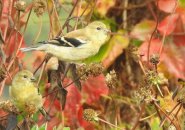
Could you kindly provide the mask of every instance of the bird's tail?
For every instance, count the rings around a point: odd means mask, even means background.
[[[20,51],[25,52],[29,51],[33,51],[37,50],[37,47],[28,47],[24,48],[20,48]]]
[[[22,48],[18,49],[23,52],[31,51],[42,50],[42,46],[43,44],[47,44],[49,42],[45,41],[40,41],[42,42],[38,42],[38,45],[31,46],[31,47]]]

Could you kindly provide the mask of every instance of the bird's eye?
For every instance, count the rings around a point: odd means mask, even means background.
[[[26,78],[29,76],[25,75],[22,77]]]
[[[99,27],[95,28],[98,30],[101,30],[101,28]]]

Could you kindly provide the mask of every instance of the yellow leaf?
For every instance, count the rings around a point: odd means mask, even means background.
[[[109,43],[110,45],[109,53],[107,57],[104,58],[104,62],[103,62],[106,67],[110,66],[114,61],[123,51],[123,49],[128,47],[129,43],[129,38],[127,36],[123,36],[125,34],[126,34],[123,30],[119,30],[117,35],[114,35],[111,39]],[[119,35],[122,34],[123,34],[123,35]]]
[[[97,11],[103,16],[105,16],[109,8],[113,6],[115,2],[115,0],[98,0],[96,6]]]
[[[144,20],[140,22],[141,23],[136,24],[131,33],[131,36],[143,41],[148,40],[151,36],[152,32],[153,32],[156,25],[155,21],[149,20]]]

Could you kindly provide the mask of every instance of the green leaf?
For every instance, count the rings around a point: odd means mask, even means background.
[[[185,8],[185,0],[179,0],[179,6]]]
[[[36,125],[32,127],[31,130],[39,130],[38,125]]]
[[[100,62],[104,60],[112,50],[112,48],[116,46],[119,47],[120,50],[124,49],[125,47],[126,49],[129,43],[129,38],[125,36],[122,36],[125,34],[126,34],[124,30],[120,30],[116,33],[118,33],[118,35],[114,35],[109,41],[102,46],[97,54],[93,56],[86,59],[85,60],[84,62],[88,64],[94,62]],[[119,34],[124,34],[122,35],[121,35]]]
[[[56,126],[53,126],[55,127],[51,130],[57,130]]]
[[[70,127],[64,127],[63,130],[70,130]]]
[[[39,129],[40,130],[47,130],[47,123],[46,123],[42,125]]]
[[[151,123],[151,129],[154,130],[162,130],[162,127],[159,126],[160,122],[159,118],[152,118]]]
[[[107,43],[102,46],[97,54],[86,59],[85,60],[84,62],[87,64],[94,62],[101,62],[103,58],[105,58],[107,56],[109,48],[110,48],[110,44],[108,43]]]
[[[128,47],[130,39],[129,38],[127,35],[127,31],[126,33],[124,30],[120,30],[116,32],[118,33],[114,35],[110,40],[109,45],[109,50],[105,53],[110,55],[108,55],[103,59],[104,61],[104,65],[107,67],[113,63],[118,56],[120,56],[121,53],[122,55],[123,50]]]
[[[135,46],[139,47],[143,42],[140,40],[136,39],[132,39],[131,44],[133,44]]]
[[[22,115],[18,115],[17,118],[18,122],[22,121],[24,119]]]
[[[38,127],[38,125],[33,126],[31,129],[32,130],[47,130],[47,123],[43,124],[42,126]]]
[[[151,20],[144,20],[140,22],[141,23],[136,24],[131,33],[131,36],[138,39],[143,41],[148,40],[151,36],[152,32],[153,32],[156,25],[156,22]]]

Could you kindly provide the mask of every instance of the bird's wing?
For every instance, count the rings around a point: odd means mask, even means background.
[[[87,43],[87,41],[85,40],[79,39],[81,38],[77,38],[63,37],[58,37],[53,39],[52,39],[48,41],[41,42],[39,43],[48,44],[52,44],[65,47],[78,47],[82,45]]]
[[[41,42],[40,43],[48,44],[52,44],[60,46],[69,47],[78,47],[82,45],[87,43],[88,40],[86,40],[88,39],[83,37],[84,33],[84,30],[83,29],[79,29],[74,31],[73,31],[66,34],[65,36],[61,37],[57,37],[53,39],[47,41]]]

